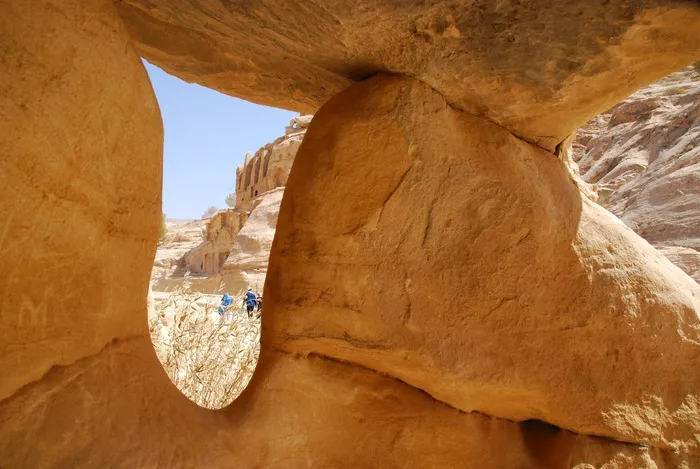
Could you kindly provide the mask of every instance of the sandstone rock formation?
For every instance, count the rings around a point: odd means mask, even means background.
[[[236,210],[252,211],[256,199],[263,194],[285,185],[295,156],[300,145],[312,116],[302,116],[293,119],[285,129],[285,135],[260,148],[253,157],[246,155],[243,166],[236,169]]]
[[[3,65],[0,69],[0,175],[0,234],[3,256],[0,273],[0,400],[8,398],[27,385],[51,376],[53,371],[100,352],[108,344],[143,332],[149,276],[161,222],[162,124],[149,79],[111,3],[70,0],[31,4],[13,1],[0,3],[0,53]],[[4,432],[0,439],[4,445],[24,445]],[[0,466],[29,467],[18,462],[9,464],[4,457]],[[1,411],[3,421],[13,417]]]
[[[289,2],[45,0],[1,2],[0,133],[0,249],[0,467],[235,467],[699,468],[699,286],[604,209],[583,197],[552,150],[580,125],[633,90],[694,61],[700,51],[700,10],[694,2],[446,2]],[[156,102],[131,38],[142,55],[179,75],[250,99],[310,111],[349,86],[319,109],[300,149],[283,198],[268,277],[260,362],[247,390],[227,409],[206,412],[186,399],[170,382],[153,352],[146,321],[146,292],[161,219],[162,130]],[[347,86],[381,69],[419,78],[381,76]]]
[[[230,292],[244,291],[250,285],[255,291],[261,292],[264,285],[272,243],[273,241],[284,188],[279,188],[265,194],[258,201],[246,222],[235,238],[230,249],[229,254],[221,268],[221,281],[225,289]]]
[[[158,278],[160,274],[176,266],[182,257],[188,252],[202,243],[206,229],[207,220],[189,220],[177,222],[166,220],[166,225],[167,231],[163,241],[159,243],[154,260],[154,270],[152,274],[152,278]]]
[[[253,285],[258,292],[262,290],[282,192],[295,156],[312,116],[301,116],[291,120],[290,125],[285,128],[285,135],[259,149],[254,157],[246,157],[244,166],[236,169],[237,202],[235,207],[218,213],[204,220],[193,221],[183,225],[168,224],[169,233],[164,242],[158,247],[152,274],[151,287],[156,294],[148,297],[161,298],[157,292],[168,292],[183,285],[186,280],[194,291],[213,294],[225,291],[235,293]],[[245,231],[241,231],[251,217],[252,221]]]
[[[700,159],[700,74],[691,66],[641,90],[608,111],[596,117],[579,130],[573,145],[573,159],[578,164],[580,177],[586,182],[592,184],[601,205],[609,210],[693,277],[700,283]]]
[[[166,220],[167,233],[162,241],[158,244],[152,268],[148,294],[148,306],[149,320],[155,313],[156,303],[168,296],[161,293],[171,290],[175,287],[182,284],[181,260],[188,252],[199,245],[203,241],[205,220],[196,220],[174,221]]]
[[[207,221],[205,240],[185,253],[179,261],[180,270],[170,278],[159,283],[158,289],[168,290],[182,283],[184,272],[194,274],[190,279],[194,288],[210,293],[221,291],[237,292],[254,285],[257,291],[261,291],[264,284],[270,249],[274,235],[282,192],[297,151],[303,139],[312,116],[301,116],[291,120],[290,125],[285,128],[285,135],[260,148],[253,157],[247,155],[243,166],[236,170],[236,206],[213,216]]]
[[[603,3],[560,0],[477,2],[470,3],[442,0],[415,2],[368,0],[359,3],[342,0],[275,0],[262,3],[256,1],[200,0],[196,4],[182,0],[114,0],[141,56],[176,76],[258,103],[310,113],[351,83],[383,71],[412,76],[438,90],[453,107],[493,120],[519,137],[551,150],[591,117],[615,105],[636,90],[700,58],[700,14],[695,1],[681,0],[614,1]]]
[[[205,239],[198,245],[192,248],[182,256],[181,265],[187,270],[197,274],[214,274],[219,273],[223,264],[230,252],[234,239],[248,218],[248,213],[230,209],[218,213],[207,220],[205,228]]]
[[[700,286],[604,209],[580,195],[560,159],[518,139],[495,124],[451,109],[435,91],[411,79],[380,76],[349,88],[326,104],[316,115],[294,164],[283,200],[265,291],[269,321],[263,321],[264,346],[298,355],[313,355],[354,364],[400,380],[457,409],[516,421],[539,420],[577,432],[696,454],[700,429],[700,378],[695,371],[700,363]]]

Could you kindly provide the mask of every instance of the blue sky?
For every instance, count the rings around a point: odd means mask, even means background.
[[[195,84],[189,84],[164,72],[155,66],[145,63],[158,101],[163,120],[165,134],[164,151],[163,210],[169,218],[199,218],[209,206],[225,207],[224,198],[235,188],[235,169],[242,164],[246,152],[254,153],[258,148],[284,134],[284,127],[297,113],[258,105],[222,94]]]

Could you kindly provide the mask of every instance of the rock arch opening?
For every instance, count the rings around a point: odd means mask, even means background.
[[[224,198],[227,208],[218,210],[213,204],[220,202],[197,195],[202,187],[192,187],[192,196],[204,206],[210,206],[201,218],[189,217],[176,204],[186,202],[166,192],[169,185],[183,186],[182,182],[168,180],[178,171],[171,166],[187,164],[167,152],[175,145],[184,145],[182,134],[191,130],[178,128],[176,133],[170,129],[173,96],[163,89],[174,78],[147,64],[164,117],[165,139],[164,211],[176,210],[175,216],[166,218],[152,273],[150,288],[149,328],[156,353],[171,380],[189,398],[205,408],[222,408],[234,400],[247,385],[256,366],[260,351],[262,296],[269,255],[284,187],[276,183],[285,180],[306,128],[297,125],[288,132],[284,129],[290,118],[309,124],[309,118],[296,117],[291,113],[246,103],[254,108],[246,112],[274,113],[273,126],[254,143],[261,148],[254,156],[239,150],[239,154],[225,142],[217,147],[210,145],[213,135],[192,144],[200,159],[210,158],[205,152],[225,152],[215,161],[223,170],[230,168],[224,181],[213,181],[207,173],[196,179],[234,191]],[[197,109],[178,108],[177,112],[194,119],[210,120],[208,116],[200,116]],[[264,176],[262,153],[268,155],[264,163],[275,172],[275,179]],[[258,129],[238,126],[238,133],[254,134]],[[174,97],[181,100],[188,91],[186,87]],[[218,100],[236,100],[216,93]],[[191,168],[189,178],[196,176]],[[193,122],[193,132],[199,127]],[[180,190],[178,197],[188,191]]]
[[[696,62],[636,92],[618,104],[594,118],[578,129],[572,144],[570,158],[585,193],[592,199],[615,215],[700,284],[700,181],[697,176],[700,165],[700,62]]]
[[[698,444],[698,286],[612,216],[579,194],[556,154],[576,127],[631,92],[699,57],[700,8],[688,1],[600,2],[369,2],[362,9],[352,2],[232,2],[103,1],[51,0],[40,2],[7,1],[1,3],[0,98],[0,177],[3,261],[0,265],[0,467],[161,466],[173,461],[185,467],[374,467],[543,467],[563,436],[548,424],[577,432],[554,467],[700,467]],[[251,100],[318,114],[292,170],[286,196],[303,210],[282,210],[275,247],[269,275],[279,294],[267,296],[262,375],[252,377],[250,392],[223,412],[204,412],[175,392],[154,355],[144,316],[148,278],[161,222],[162,120],[138,52],[184,78]],[[354,82],[379,70],[393,73],[393,81],[379,75],[365,82]],[[293,268],[274,278],[285,261]]]

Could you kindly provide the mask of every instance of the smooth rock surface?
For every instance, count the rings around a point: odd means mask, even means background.
[[[219,411],[204,410],[186,399],[168,380],[156,358],[148,337],[113,343],[99,354],[55,371],[0,406],[0,462],[5,467],[140,467],[183,467],[356,468],[361,467],[414,468],[438,467],[543,469],[606,467],[625,469],[660,469],[682,467],[681,462],[700,463],[669,452],[574,434],[534,422],[519,424],[475,414],[463,414],[396,380],[359,368],[315,357],[299,358],[264,351],[253,380],[242,396],[227,409]],[[128,381],[114,376],[129,376]]]
[[[40,2],[3,2],[0,6],[0,58],[0,192],[0,244],[3,255],[0,274],[0,400],[7,397],[58,367],[69,366],[82,358],[99,352],[112,341],[135,335],[145,325],[148,282],[161,220],[162,126],[156,101],[146,74],[111,3],[99,1],[47,0]],[[59,418],[49,425],[61,425]]]
[[[451,109],[437,92],[411,79],[381,76],[358,84],[335,97],[316,114],[296,159],[284,196],[265,291],[268,320],[263,322],[263,342],[294,354],[314,354],[357,364],[397,378],[458,409],[519,421],[535,419],[575,431],[695,453],[700,432],[700,378],[695,371],[700,363],[700,286],[603,208],[581,196],[560,159],[514,137],[492,123]]]
[[[579,2],[560,0],[462,2],[441,0],[417,2],[372,0],[350,2],[346,0],[197,0],[114,0],[142,56],[175,76],[254,102],[313,114],[321,105],[350,84],[382,71],[412,76],[435,88],[456,108],[489,118],[518,136],[551,150],[590,118],[611,107],[636,90],[700,58],[700,8],[696,1],[666,0]]]
[[[146,292],[161,220],[162,126],[147,75],[111,3],[100,0],[1,2],[0,133],[0,249],[0,467],[399,467],[636,468],[697,467],[698,386],[697,285],[602,208],[582,199],[560,160],[488,122],[450,109],[440,95],[412,79],[381,77],[353,86],[324,106],[310,127],[282,205],[266,296],[262,350],[258,369],[246,391],[227,410],[209,411],[196,407],[174,388],[155,356],[146,327]],[[608,81],[614,95],[655,73],[664,73],[695,44],[682,31],[695,18],[689,7],[666,14],[663,8],[635,31],[643,36],[631,54],[623,37],[620,54],[600,63],[597,84],[623,55],[633,62],[629,82]],[[287,58],[285,38],[275,37],[270,5],[200,2],[189,6],[240,9],[246,18],[270,24],[266,34],[240,29],[267,49],[239,43],[253,57],[237,70]],[[166,46],[182,64],[211,53],[211,65],[226,64],[208,37],[193,46],[187,35],[218,28],[218,22],[200,23],[193,13],[191,29],[166,30],[153,23],[139,32]],[[570,105],[549,108],[544,100],[540,109],[562,128],[589,112]],[[562,59],[550,30],[539,31],[543,55],[530,57],[536,67],[546,58]],[[572,433],[532,419],[548,422],[653,445],[631,444]],[[542,16],[542,28],[568,28],[566,8]],[[370,4],[374,29],[381,19],[402,18],[393,7]],[[581,52],[608,22],[605,16],[578,39]],[[520,49],[490,48],[517,64],[528,62]],[[478,39],[499,22],[472,15]],[[436,56],[454,30],[448,27],[424,57]],[[298,35],[320,50],[325,45],[299,23]],[[524,420],[519,423],[468,411],[472,408]],[[348,26],[366,44],[371,37],[360,25]],[[389,22],[376,43],[397,37]],[[283,70],[313,74],[291,60]],[[286,87],[284,95],[305,96],[301,88]],[[532,104],[526,96],[512,105],[521,110]],[[613,18],[624,8],[615,3],[606,9]],[[145,8],[166,23],[153,1]],[[315,82],[319,96],[336,92]],[[248,85],[223,71],[221,80]],[[673,18],[673,28],[653,30]],[[267,80],[270,76],[250,74],[250,80]],[[386,57],[402,57],[389,47]],[[129,4],[117,2],[122,14]]]

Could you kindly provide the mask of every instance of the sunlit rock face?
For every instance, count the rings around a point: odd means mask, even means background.
[[[576,127],[637,88],[696,58],[700,15],[694,2],[522,3],[457,4],[444,2],[311,3],[163,2],[49,0],[1,3],[0,132],[0,249],[0,467],[378,467],[659,468],[698,467],[698,285],[609,213],[581,196],[560,159],[552,152]],[[304,111],[319,109],[301,144],[280,210],[267,284],[260,361],[248,388],[228,407],[217,412],[196,407],[173,386],[155,356],[147,330],[146,295],[161,219],[162,127],[157,105],[138,54],[182,76],[251,99]],[[380,76],[352,84],[383,68],[405,76]]]
[[[573,144],[573,159],[578,164],[581,180],[593,185],[598,201],[700,283],[700,152],[700,75],[694,67],[688,67],[637,92],[608,111],[594,118],[579,130]]]
[[[492,120],[519,137],[551,150],[593,116],[610,108],[634,91],[700,58],[700,12],[696,2],[685,0],[613,1],[605,3],[562,0],[519,2],[460,2],[441,0],[417,2],[374,0],[351,2],[344,0],[275,0],[262,3],[254,0],[114,0],[141,56],[177,76],[253,102],[313,114],[321,105],[350,84],[383,71],[415,77],[440,92],[451,106]]]
[[[298,118],[294,118],[285,129],[285,135],[262,147],[252,156],[247,153],[243,166],[236,168],[236,209],[242,211],[251,211],[256,204],[256,200],[264,194],[275,189],[285,186],[290,171],[297,152],[312,116],[303,116]]]
[[[178,268],[166,273],[156,283],[156,289],[171,290],[187,281],[193,288],[206,293],[225,291],[236,293],[251,287],[260,292],[264,285],[270,249],[274,235],[282,194],[295,157],[312,116],[300,116],[291,120],[289,126],[285,126],[285,135],[262,147],[253,156],[247,155],[242,166],[236,169],[236,200],[235,207],[220,211],[205,222],[203,238],[200,243],[192,247],[178,259]]]
[[[580,194],[561,160],[485,120],[451,109],[438,93],[414,80],[380,75],[334,97],[315,117],[298,155],[285,192],[265,292],[271,320],[264,324],[264,335],[275,348],[302,355],[313,354],[359,365],[397,378],[454,407],[517,421],[535,419],[575,431],[671,449],[696,447],[700,382],[692,371],[700,362],[700,287],[618,219]]]

